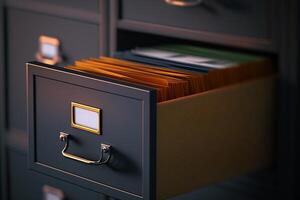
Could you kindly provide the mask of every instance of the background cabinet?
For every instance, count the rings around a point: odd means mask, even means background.
[[[25,159],[27,151],[25,84],[24,63],[33,59],[38,48],[38,36],[45,35],[56,37],[60,40],[62,45],[61,49],[65,59],[61,65],[67,64],[78,58],[106,55],[112,55],[117,51],[129,49],[138,46],[143,46],[166,43],[179,43],[200,45],[218,48],[233,49],[267,55],[273,59],[279,70],[279,84],[280,94],[278,98],[278,148],[277,161],[274,168],[254,175],[236,178],[227,182],[217,184],[175,199],[257,199],[269,198],[271,194],[289,199],[295,199],[297,143],[299,128],[299,56],[299,2],[295,0],[231,1],[216,0],[206,1],[198,7],[190,8],[178,8],[165,4],[164,0],[147,1],[143,0],[92,0],[88,1],[54,0],[0,0],[0,113],[1,153],[2,178],[4,193],[11,199],[19,199],[14,195],[24,194],[28,191],[21,185],[26,185],[31,177],[37,181],[36,187],[40,188],[43,183],[48,181],[62,188],[67,188],[66,193],[79,187],[46,176],[27,171]],[[110,199],[80,187],[81,194],[85,194],[92,199]],[[42,196],[26,196],[31,199],[38,198]],[[36,189],[37,195],[41,195],[40,189]]]
[[[38,42],[39,36],[45,35],[57,38],[60,40],[62,57],[63,61],[59,64],[63,66],[74,61],[76,59],[88,57],[98,57],[98,26],[95,24],[89,24],[81,22],[38,13],[34,13],[13,8],[9,8],[6,15],[7,19],[7,44],[8,48],[7,55],[7,63],[10,67],[7,69],[8,81],[8,100],[7,106],[8,112],[8,128],[9,132],[21,133],[26,134],[26,110],[25,71],[24,63],[28,62],[28,60],[36,60],[35,56],[38,50]]]
[[[116,1],[112,0],[112,4],[118,9],[117,22],[117,26],[123,29],[140,31],[145,32],[183,38],[219,44],[240,47],[244,47],[250,49],[258,49],[270,51],[275,51],[277,42],[276,33],[277,33],[276,20],[269,20],[274,18],[278,10],[277,1],[268,0],[256,1],[246,0],[242,1],[232,0],[229,1],[217,0],[204,1],[197,6],[185,7],[171,6],[163,0],[144,1],[134,0],[124,0]]]

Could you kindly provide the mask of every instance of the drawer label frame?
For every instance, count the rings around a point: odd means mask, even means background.
[[[97,135],[102,135],[101,126],[101,114],[102,110],[99,108],[94,107],[78,103],[71,101],[71,121],[70,123],[72,128],[75,128],[83,130]],[[98,116],[98,125],[97,129],[92,128],[81,124],[76,123],[75,120],[75,108],[83,109],[83,110],[92,112],[97,114]]]

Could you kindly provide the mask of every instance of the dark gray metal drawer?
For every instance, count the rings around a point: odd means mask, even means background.
[[[151,91],[145,89],[122,84],[84,76],[57,68],[49,68],[44,65],[28,65],[28,82],[29,124],[30,142],[29,146],[30,164],[32,168],[81,185],[92,190],[100,192],[122,199],[139,199],[148,193],[148,180],[150,178],[149,165],[150,154],[149,149],[150,142],[149,127]],[[71,126],[71,101],[101,109],[100,121],[101,135],[95,134]],[[61,154],[65,144],[60,139],[60,131],[70,135],[68,153],[87,159],[96,160],[100,157],[100,144],[104,143],[112,146],[110,162],[106,165],[91,165],[66,158]]]
[[[276,49],[273,42],[275,31],[274,23],[270,23],[275,11],[275,1],[269,0],[258,1],[246,0],[242,1],[234,0],[227,1],[225,0],[205,0],[198,5],[187,7],[172,6],[166,3],[165,0],[155,0],[151,1],[141,0],[120,0],[118,6],[120,13],[118,24],[119,28],[142,31],[170,36],[180,37],[186,39],[193,39],[203,41],[242,47],[270,50]],[[188,1],[193,3],[193,0]]]
[[[48,65],[32,62],[27,65],[29,156],[29,166],[34,170],[65,180],[75,183],[81,186],[122,200],[130,199],[161,200],[192,191],[199,188],[240,175],[268,167],[272,164],[274,123],[275,92],[274,75],[263,78],[168,101],[156,103],[155,90],[138,85]],[[101,148],[101,144],[112,145],[111,150]],[[108,159],[111,154],[109,162],[103,162]],[[99,160],[100,155],[105,156]]]
[[[8,79],[8,117],[9,129],[16,129],[25,133],[26,127],[26,112],[25,73],[24,63],[25,63],[29,60],[35,60],[35,56],[38,50],[39,36],[44,35],[54,37],[60,40],[61,46],[61,51],[64,55],[65,58],[61,65],[66,65],[77,59],[90,56],[98,56],[98,25],[94,24],[89,24],[72,20],[63,19],[47,15],[28,12],[16,9],[8,9],[7,22],[7,35],[8,39],[7,43],[8,47],[7,55],[8,59],[7,73]]]
[[[7,152],[8,160],[8,166],[7,177],[9,178],[8,189],[8,195],[10,200],[18,200],[22,199],[29,200],[48,200],[43,198],[43,189],[46,185],[61,191],[63,193],[64,199],[71,200],[81,200],[85,199],[92,200],[109,200],[109,197],[83,188],[71,183],[64,182],[60,180],[28,170],[27,165],[27,159],[26,155],[19,153],[15,151],[10,150]]]

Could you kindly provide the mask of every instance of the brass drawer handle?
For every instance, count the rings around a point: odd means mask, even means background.
[[[108,163],[111,157],[111,145],[109,145],[101,143],[100,150],[101,148],[101,154],[99,160],[95,161],[83,158],[66,152],[68,148],[69,143],[69,139],[70,135],[66,133],[62,132],[60,132],[59,139],[64,142],[65,142],[65,145],[62,151],[62,155],[67,158],[81,162],[86,164],[97,165],[102,165]],[[107,154],[106,159],[104,159],[104,154]]]
[[[166,3],[173,6],[184,7],[193,7],[198,5],[202,3],[204,1],[202,0],[165,0]]]

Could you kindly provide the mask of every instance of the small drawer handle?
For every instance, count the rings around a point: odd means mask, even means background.
[[[198,5],[202,3],[204,1],[202,0],[165,0],[166,3],[173,6],[182,7],[193,7]]]
[[[64,142],[65,142],[65,145],[62,151],[62,155],[67,158],[77,161],[87,164],[96,165],[102,165],[108,163],[111,157],[111,145],[109,145],[101,143],[100,150],[101,148],[101,152],[100,159],[95,161],[83,158],[66,152],[68,148],[69,144],[69,139],[70,135],[66,133],[62,132],[60,132],[59,139]],[[104,159],[104,154],[108,154],[107,155],[106,159]]]

